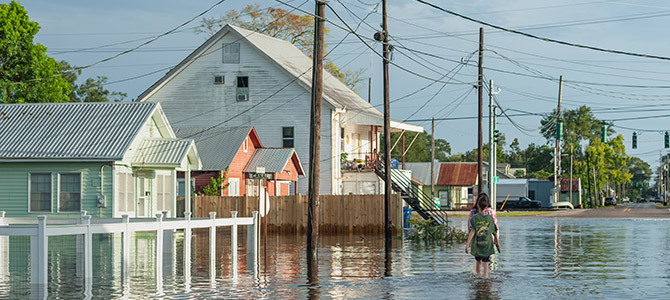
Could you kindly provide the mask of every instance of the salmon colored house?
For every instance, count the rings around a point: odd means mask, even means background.
[[[173,128],[178,138],[190,138],[194,140],[199,152],[203,166],[201,170],[191,171],[191,184],[194,188],[195,194],[201,192],[203,188],[211,182],[211,178],[215,178],[223,174],[226,178],[223,184],[227,184],[227,188],[223,189],[221,196],[259,196],[259,188],[263,189],[271,196],[280,196],[296,194],[298,177],[305,174],[294,148],[264,148],[254,128],[250,127],[215,127],[213,128]],[[179,195],[183,195],[184,172],[178,175],[180,184]]]

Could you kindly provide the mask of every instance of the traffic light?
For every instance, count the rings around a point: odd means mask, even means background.
[[[637,136],[636,132],[633,132],[632,141],[632,149],[637,149]]]
[[[493,141],[494,143],[498,143],[500,135],[499,130],[495,129],[494,128]]]
[[[670,148],[670,134],[667,130],[665,133],[664,149],[665,148]]]
[[[601,142],[603,142],[603,143],[607,142],[607,123],[604,121],[603,120],[601,127]]]

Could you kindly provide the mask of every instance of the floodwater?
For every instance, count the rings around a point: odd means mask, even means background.
[[[75,237],[50,238],[49,267],[49,299],[107,299],[128,298],[194,299],[209,298],[245,299],[523,299],[667,299],[670,286],[670,220],[500,218],[502,251],[488,280],[473,275],[474,258],[464,253],[463,246],[431,245],[395,240],[389,271],[385,264],[383,236],[320,236],[318,277],[308,284],[305,260],[305,237],[296,235],[271,236],[267,241],[267,252],[262,252],[257,270],[247,263],[243,230],[240,235],[241,248],[236,275],[231,267],[228,231],[218,231],[216,269],[209,268],[207,231],[203,231],[194,236],[192,266],[189,279],[183,271],[182,252],[183,239],[177,235],[172,253],[167,255],[161,283],[156,282],[153,245],[154,237],[150,234],[135,236],[131,253],[130,281],[121,280],[120,237],[101,236],[94,239],[94,278],[92,287],[86,289],[77,266]],[[0,299],[22,299],[30,297],[29,276],[27,272],[29,250],[29,241],[14,238],[10,243],[8,265],[0,267]],[[453,219],[453,224],[465,228],[465,219]]]

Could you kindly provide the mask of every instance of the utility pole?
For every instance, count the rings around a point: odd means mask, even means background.
[[[405,169],[405,136],[404,131],[401,135],[402,151],[402,169]]]
[[[371,92],[372,86],[373,68],[373,51],[371,48],[370,53],[370,74],[368,80],[368,102],[371,103]]]
[[[570,150],[570,174],[569,193],[569,200],[571,204],[573,200],[573,172],[572,174],[573,168],[573,145],[571,145]],[[581,205],[581,200],[580,203]]]
[[[322,91],[323,69],[324,27],[324,18],[325,2],[320,0],[316,0],[315,7],[315,31],[313,55],[312,80],[310,143],[310,150],[308,206],[307,243],[307,253],[308,277],[315,277],[318,273],[318,244],[319,222],[319,200],[320,146],[321,124]]]
[[[590,169],[591,171],[589,158],[588,147],[585,152],[586,152],[586,158],[587,162],[586,173],[588,187],[587,192],[588,197],[592,199],[588,205],[591,207],[593,207],[593,198],[591,198],[591,189],[592,187],[590,177]]]
[[[392,239],[392,225],[390,220],[391,190],[391,165],[390,136],[391,132],[390,123],[390,106],[389,63],[388,27],[387,18],[387,0],[382,0],[382,12],[383,18],[382,22],[383,38],[383,71],[384,125],[384,146],[385,152],[384,156],[385,160],[385,190],[384,205],[385,239],[389,249]],[[385,250],[390,251],[390,249]]]
[[[483,103],[483,50],[484,52],[483,43],[483,27],[480,27],[479,34],[478,74],[478,177],[477,175],[478,185],[477,194],[482,193],[483,180],[482,176],[483,172],[483,152],[482,139]]]
[[[496,186],[497,168],[496,169],[497,162],[497,158],[496,156],[497,152],[496,119],[496,108],[494,105],[494,95],[500,93],[500,89],[494,92],[493,80],[490,80],[489,85],[489,172],[488,176],[490,204],[493,211],[495,212],[497,204]]]
[[[392,226],[390,218],[392,212],[390,211],[391,203],[391,170],[390,165],[391,161],[390,140],[391,129],[390,124],[390,105],[389,62],[388,28],[387,13],[387,0],[382,0],[382,9],[383,63],[383,92],[384,114],[384,153],[385,181],[384,203],[385,261],[385,276],[391,276],[392,272]]]
[[[431,157],[431,201],[434,201],[435,197],[435,166],[435,137],[434,139],[435,133],[435,120],[433,116],[432,121],[432,130],[431,134],[432,136]]]
[[[560,113],[561,109],[562,87],[562,83],[563,79],[562,74],[559,79],[558,105],[557,108],[557,126],[556,141],[554,163],[554,201],[555,203],[559,202],[560,190],[560,184],[559,175],[561,170],[560,161],[561,152],[560,148],[561,134],[561,115]]]

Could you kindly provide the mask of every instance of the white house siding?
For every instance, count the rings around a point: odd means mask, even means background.
[[[254,126],[264,147],[282,147],[282,127],[294,127],[294,146],[306,173],[309,169],[309,133],[311,96],[309,91],[295,82],[291,83],[292,77],[273,62],[244,41],[229,33],[203,51],[201,56],[194,60],[143,100],[160,103],[172,126],[191,127],[209,127],[214,125],[223,127],[242,126]],[[329,118],[332,108],[327,102],[323,100],[321,138],[321,176],[320,193],[330,195],[332,185],[331,162],[331,123]],[[240,42],[240,64],[222,64],[222,43]],[[237,102],[236,97],[237,76],[249,76],[249,100],[245,102]],[[298,190],[302,195],[307,193],[307,177],[298,181]],[[214,84],[214,76],[225,76],[223,84]]]

